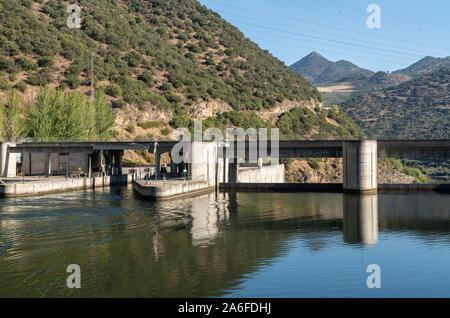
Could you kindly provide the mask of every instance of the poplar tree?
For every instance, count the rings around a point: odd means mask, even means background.
[[[6,104],[4,108],[4,115],[0,116],[4,118],[3,122],[3,126],[4,138],[8,141],[16,141],[21,138],[25,136],[27,131],[26,127],[26,123],[23,108],[21,104],[21,101],[15,89],[13,89],[10,93]]]
[[[114,114],[110,105],[106,98],[106,96],[102,88],[97,91],[96,97],[93,103],[95,111],[95,117],[94,128],[97,141],[106,141],[110,140],[113,134],[112,129],[114,125]]]
[[[34,137],[35,141],[42,142],[48,142],[53,140],[55,136],[53,135],[54,129],[57,119],[57,115],[54,108],[54,102],[55,96],[50,89],[51,88],[45,87],[47,88],[41,88],[40,94],[38,98],[37,103],[30,108],[29,113],[29,119],[30,133],[31,137]]]

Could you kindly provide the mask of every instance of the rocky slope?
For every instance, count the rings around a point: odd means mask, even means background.
[[[291,183],[343,183],[343,168],[342,159],[297,159],[286,161],[286,182]],[[425,178],[418,169],[413,169],[402,166],[399,161],[393,160],[380,160],[378,167],[378,184],[407,184],[427,182],[426,176]]]

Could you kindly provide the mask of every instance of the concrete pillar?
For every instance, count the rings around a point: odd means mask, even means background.
[[[377,141],[371,140],[362,140],[358,141],[343,141],[343,154],[344,176],[343,188],[345,192],[376,192],[378,187],[377,180]]]
[[[51,153],[47,153],[45,164],[46,164],[45,169],[45,173],[47,177],[52,175],[52,171],[51,158]]]
[[[161,155],[157,150],[155,153],[155,175],[157,180],[160,180],[161,178]]]
[[[29,159],[28,157],[29,163],[28,161],[29,165],[29,175],[32,175],[32,154],[30,151],[28,154]]]
[[[223,178],[222,182],[224,183],[228,183],[229,181],[229,159],[225,157],[224,156],[223,163]]]
[[[123,151],[119,150],[117,150],[112,152],[113,162],[114,160],[113,171],[113,175],[122,175],[122,161]]]
[[[228,177],[228,181],[230,184],[234,184],[238,183],[238,170],[239,164],[236,162],[230,162],[228,166],[229,166]],[[231,161],[238,161],[235,159]]]
[[[377,194],[351,194],[345,193],[343,199],[343,227],[344,241],[348,243],[353,243],[376,244],[378,241],[378,198]]]
[[[91,178],[92,176],[92,164],[93,160],[92,159],[92,155],[88,155],[88,177]]]
[[[104,151],[105,165],[105,169],[106,175],[112,175],[112,162],[113,160],[111,151]]]
[[[170,161],[171,159],[170,164],[170,173],[173,174],[178,174],[178,166],[173,160],[171,156]]]
[[[11,153],[8,148],[16,146],[16,144],[14,143],[1,143],[0,146],[0,176],[5,178],[16,177],[16,167],[17,169],[16,160],[16,155],[15,153]]]
[[[99,154],[100,166],[103,176],[106,171],[105,160],[106,162],[105,155],[105,154],[103,150],[100,150]]]
[[[215,186],[217,178],[216,177],[217,168],[216,164],[218,159],[217,143],[211,142],[192,142],[191,149],[189,155],[189,159],[190,163],[189,165],[190,175],[193,180],[201,181],[206,181],[211,186]]]
[[[118,171],[119,175],[122,175],[122,158],[124,154],[124,152],[125,151],[121,150],[119,151],[118,152],[118,159],[117,157]]]

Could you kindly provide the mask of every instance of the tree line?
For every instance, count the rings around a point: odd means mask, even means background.
[[[26,138],[31,138],[37,142],[74,141],[107,141],[113,137],[114,114],[103,90],[99,88],[93,101],[89,101],[87,97],[75,91],[66,93],[59,89],[55,91],[48,87],[43,87],[35,103],[29,104],[23,104],[16,90],[11,90],[5,103],[0,105],[0,140],[17,141]]]

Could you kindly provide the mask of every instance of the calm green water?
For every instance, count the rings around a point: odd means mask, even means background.
[[[130,188],[113,188],[102,190],[73,192],[32,198],[0,199],[0,297],[209,297],[213,296],[238,297],[333,297],[384,297],[399,296],[450,297],[450,196],[436,193],[416,194],[381,194],[361,197],[352,195],[315,193],[269,194],[243,193],[211,194],[194,198],[159,202],[142,201],[136,198]],[[381,269],[381,289],[369,289],[366,285],[368,264],[378,264]],[[68,264],[78,264],[81,269],[81,289],[67,289]]]

